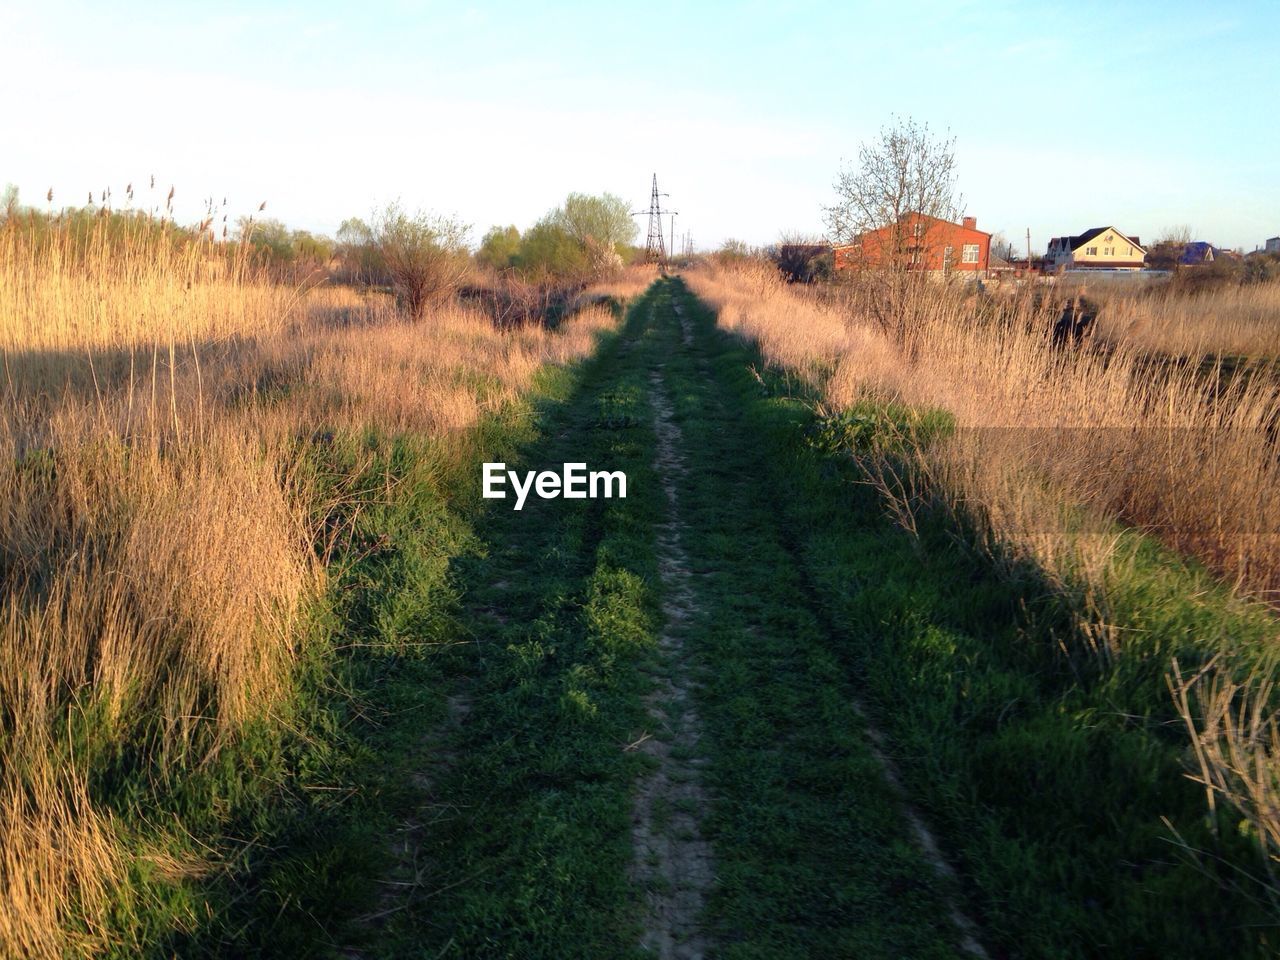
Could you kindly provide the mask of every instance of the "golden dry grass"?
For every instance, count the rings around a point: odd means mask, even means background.
[[[1280,281],[1244,285],[1230,283],[1197,292],[1169,284],[1150,288],[1115,282],[1090,285],[1085,294],[1101,304],[1097,325],[1097,336],[1148,352],[1198,358],[1207,355],[1280,358]]]
[[[608,298],[624,301],[638,297],[658,278],[659,272],[656,264],[644,263],[637,263],[624,268],[615,276],[597,283],[589,287],[580,294],[573,305],[576,308]]]
[[[1265,374],[1226,376],[1215,386],[1196,365],[1156,363],[1145,357],[1148,345],[1122,339],[1108,352],[1055,347],[1048,334],[1053,318],[1024,298],[992,308],[971,295],[939,284],[902,338],[889,336],[862,311],[857,290],[826,298],[783,284],[768,265],[743,265],[731,270],[710,264],[685,276],[691,288],[718,311],[721,325],[759,344],[769,361],[805,376],[836,411],[868,398],[948,411],[956,418],[955,434],[915,450],[906,470],[888,459],[867,458],[867,466],[894,516],[910,527],[922,503],[941,501],[984,536],[992,558],[1013,568],[1030,561],[1074,604],[1081,639],[1105,660],[1124,643],[1109,614],[1109,596],[1134,562],[1134,539],[1119,535],[1116,521],[1148,530],[1178,552],[1199,558],[1242,593],[1275,604],[1280,600],[1280,466],[1274,433],[1280,423],[1280,383]],[[1275,666],[1226,663],[1222,658],[1194,678],[1179,702],[1192,735],[1207,790],[1236,804],[1280,863],[1280,813],[1273,799],[1280,776],[1280,723],[1274,713]],[[1250,304],[1267,307],[1259,322],[1275,324],[1279,305],[1266,294]],[[1164,329],[1179,329],[1176,312]]]
[[[1136,351],[1122,348],[1106,353],[1057,349],[1047,335],[1052,319],[1022,300],[983,315],[972,296],[941,286],[913,325],[906,344],[884,334],[853,301],[834,304],[786,286],[762,266],[728,271],[710,266],[689,275],[690,286],[719,311],[721,324],[758,342],[771,362],[809,374],[835,409],[847,407],[869,391],[912,406],[946,408],[956,419],[956,436],[930,454],[930,470],[945,472],[941,488],[990,517],[993,528],[1012,544],[1028,544],[1065,528],[1063,503],[1086,505],[1107,516],[1152,530],[1173,547],[1202,558],[1227,579],[1266,599],[1280,598],[1280,469],[1266,431],[1280,419],[1280,385],[1268,377],[1228,376],[1215,391],[1197,368],[1152,365]],[[1027,489],[1045,491],[1034,504]]]
[[[615,319],[604,307],[585,308],[553,333],[535,325],[500,333],[481,314],[447,306],[416,324],[399,317],[390,298],[336,287],[301,291],[267,283],[242,264],[220,267],[209,244],[185,247],[140,231],[134,238],[46,236],[37,244],[22,223],[0,224],[0,394],[0,778],[0,957],[94,956],[113,935],[108,915],[128,899],[124,840],[113,814],[97,805],[85,781],[85,759],[69,749],[76,730],[92,726],[92,742],[144,749],[155,770],[206,760],[234,739],[245,723],[287,710],[310,605],[325,585],[315,519],[325,512],[300,477],[297,440],[319,432],[442,435],[467,429],[529,387],[538,368],[585,355]]]

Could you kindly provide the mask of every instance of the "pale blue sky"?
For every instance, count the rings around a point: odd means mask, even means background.
[[[1280,4],[1268,2],[872,2],[641,4],[379,2],[91,4],[54,1],[0,5],[0,183],[15,182],[29,204],[54,187],[56,204],[83,202],[88,191],[156,178],[160,189],[176,184],[179,219],[199,219],[202,197],[228,195],[235,213],[268,201],[268,214],[322,232],[389,199],[460,215],[479,234],[498,221],[526,227],[572,190],[616,193],[643,207],[653,170],[700,247],[731,237],[767,244],[784,231],[818,232],[837,169],[896,112],[956,135],[961,189],[980,226],[1043,250],[1049,236],[1107,223],[1147,238],[1184,223],[1200,238],[1250,249],[1280,230]]]

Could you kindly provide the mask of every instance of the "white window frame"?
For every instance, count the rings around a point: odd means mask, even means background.
[[[968,264],[977,264],[980,259],[980,244],[975,243],[971,244],[964,244],[962,248],[962,262]]]

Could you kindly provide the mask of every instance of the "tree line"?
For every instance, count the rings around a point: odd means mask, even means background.
[[[207,215],[198,225],[180,225],[172,218],[172,188],[163,209],[112,208],[109,191],[102,191],[100,204],[92,194],[86,206],[52,209],[52,190],[46,210],[21,204],[12,185],[0,195],[0,226],[23,230],[24,242],[40,243],[55,235],[62,239],[95,236],[100,250],[103,237],[131,244],[147,236],[194,249],[204,246],[203,257],[228,257],[251,263],[275,279],[294,283],[321,277],[335,281],[393,289],[408,313],[420,318],[434,305],[469,287],[487,289],[499,287],[526,300],[548,300],[548,291],[572,290],[612,275],[644,254],[633,245],[638,231],[627,204],[616,195],[573,193],[524,232],[513,226],[496,226],[485,233],[474,252],[470,245],[471,226],[458,218],[390,203],[366,216],[345,219],[333,237],[289,227],[278,219],[254,215],[241,217],[229,225],[226,212],[209,201]]]

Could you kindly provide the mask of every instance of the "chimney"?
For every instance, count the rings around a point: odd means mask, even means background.
[[[966,229],[976,230],[976,217],[967,216],[963,218],[962,226]]]

